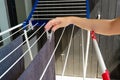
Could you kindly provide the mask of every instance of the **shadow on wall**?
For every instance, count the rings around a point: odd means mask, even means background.
[[[115,79],[119,80],[120,78],[120,45],[119,48],[115,51],[114,55],[115,54],[112,59],[113,59],[113,62],[115,62],[110,65],[116,65],[117,64],[116,68],[113,70],[112,69],[111,75],[111,79]],[[119,36],[118,37],[119,39]],[[119,42],[119,44],[120,44],[120,43]]]

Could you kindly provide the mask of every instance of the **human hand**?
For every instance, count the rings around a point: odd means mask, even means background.
[[[55,32],[57,29],[68,26],[70,23],[71,25],[71,18],[69,17],[59,17],[55,18],[49,21],[45,26],[45,30],[50,30],[50,29]]]

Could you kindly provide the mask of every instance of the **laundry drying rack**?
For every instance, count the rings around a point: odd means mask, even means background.
[[[37,42],[46,32],[44,31],[36,41],[30,46],[29,41],[30,38],[39,30],[51,19],[56,18],[54,17],[70,16],[87,17],[88,19],[90,18],[89,1],[90,0],[35,0],[34,3],[33,7],[27,19],[22,23],[18,25],[0,33],[0,37],[1,36],[17,28],[21,28],[20,27],[22,28],[20,29],[14,33],[7,37],[1,41],[0,42],[1,42],[17,33],[18,32],[22,30],[25,32],[22,34],[20,34],[25,36],[25,41],[17,47],[9,54],[2,59],[0,60],[0,64],[3,61],[8,57],[16,50],[25,43],[26,43],[28,48],[22,56],[9,68],[1,75],[0,74],[0,79],[4,76],[5,76],[8,71],[21,59],[24,57],[27,52],[29,52],[29,54],[32,61],[33,59],[32,53],[31,49]],[[109,73],[106,67],[103,59],[99,48],[97,43],[94,31],[88,31],[87,34],[87,43],[86,52],[83,52],[83,79],[87,78],[86,77],[87,67],[89,49],[90,41],[90,34],[93,41],[93,42],[98,58],[99,64],[100,62],[100,67],[102,72],[102,76],[103,80],[110,80]],[[52,55],[41,76],[39,80],[42,80],[43,77],[51,61],[51,60],[55,54],[56,50],[57,49],[63,35],[65,31],[65,28],[64,28],[60,37],[57,44],[56,45]],[[71,45],[72,38],[73,36],[74,26],[73,24],[71,35],[70,41],[68,47],[68,49],[66,57],[65,62],[62,73],[62,77],[63,77],[66,69],[67,61],[68,58]],[[37,26],[41,26],[29,37],[28,38],[27,32],[33,29]],[[46,36],[50,38],[50,34],[48,31]],[[82,42],[82,45],[84,45],[84,42]],[[31,28],[27,29],[29,25],[29,27]],[[85,53],[86,53],[86,56],[84,56]],[[84,49],[83,47],[82,51]],[[100,19],[100,14],[99,17]]]

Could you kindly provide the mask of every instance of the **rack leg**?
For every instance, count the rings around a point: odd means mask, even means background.
[[[103,80],[110,80],[109,72],[108,71],[105,65],[103,58],[101,54],[101,52],[98,45],[94,31],[92,31],[91,34],[93,41],[93,42],[95,49],[98,59],[102,73],[102,76]]]

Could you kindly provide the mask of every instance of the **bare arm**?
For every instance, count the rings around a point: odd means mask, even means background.
[[[48,30],[49,30],[51,27],[53,31],[55,31],[60,28],[63,27],[68,26],[66,25],[72,24],[77,25],[77,26],[86,30],[94,30],[96,33],[106,35],[116,35],[120,34],[120,18],[118,18],[111,20],[102,20],[104,19],[100,20],[94,19],[89,19],[77,17],[59,17],[54,19],[52,20],[51,20],[46,24],[45,29]]]

